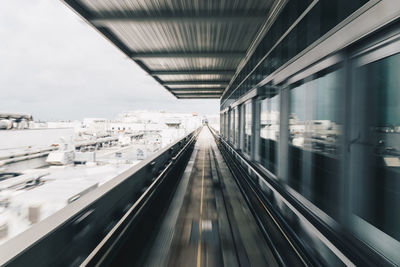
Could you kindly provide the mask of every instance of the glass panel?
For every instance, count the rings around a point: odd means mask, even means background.
[[[228,140],[229,134],[229,121],[228,112],[225,112],[224,114],[225,130],[225,139]]]
[[[224,117],[222,112],[220,115],[220,132],[223,137],[224,134]]]
[[[235,111],[233,108],[230,112],[230,142],[233,143],[234,143],[235,137],[235,118],[234,120],[235,115]]]
[[[247,102],[244,106],[244,116],[245,114],[244,123],[245,127],[244,132],[244,152],[250,155],[251,151],[251,146],[252,126],[252,104],[251,102]]]
[[[235,137],[234,135],[235,140],[236,141],[234,141],[237,146],[239,145],[239,111],[238,107],[235,107],[234,112],[235,110],[234,114],[235,118],[234,117],[235,125],[234,123],[235,127]]]
[[[261,147],[260,152],[260,160],[262,165],[276,175],[277,167],[278,146],[279,134],[279,94],[271,98],[267,98],[261,101],[260,128],[260,143]]]
[[[327,213],[333,217],[337,217],[337,204],[339,192],[339,141],[342,131],[342,119],[343,101],[341,101],[341,88],[340,83],[342,74],[342,70],[337,70],[296,87],[290,91],[289,124],[289,185]]]
[[[291,90],[289,95],[290,99],[289,108],[289,152],[288,156],[289,160],[289,185],[301,193],[302,158],[302,154],[300,149],[304,146],[305,118],[305,110],[306,106],[305,102],[306,92],[306,85],[304,84]]]
[[[354,202],[354,213],[387,234],[400,241],[400,195],[400,77],[399,73],[400,65],[400,53],[357,68],[354,78],[362,103],[358,108],[359,117],[355,124],[358,133],[353,134],[357,137],[351,147],[351,162],[354,167],[355,186],[353,190]]]

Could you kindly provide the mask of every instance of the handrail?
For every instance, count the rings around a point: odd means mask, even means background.
[[[146,190],[111,230],[103,239],[83,262],[81,265],[86,266],[100,265],[106,258],[119,241],[122,233],[126,232],[130,225],[133,224],[138,214],[145,205],[147,201],[154,193],[176,160],[179,159],[186,150],[192,143],[197,136],[192,136],[189,142],[187,142],[183,148],[172,159],[162,171],[154,180],[150,186]]]

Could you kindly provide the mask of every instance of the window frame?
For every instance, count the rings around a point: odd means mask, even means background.
[[[353,171],[357,168],[363,167],[358,165],[352,164],[350,152],[349,155],[349,163],[350,169],[348,173],[348,178],[350,179],[349,198],[348,222],[347,225],[352,233],[390,259],[396,262],[400,262],[400,256],[397,252],[400,251],[400,242],[357,215],[353,212],[353,208],[358,202],[353,193],[357,182],[361,178],[353,177]],[[391,36],[384,36],[379,40],[370,42],[354,51],[350,55],[351,73],[355,74],[357,68],[363,66],[367,65],[400,53],[400,31]],[[360,89],[353,84],[357,81],[352,81],[352,93],[356,105],[363,105],[362,100],[354,98],[360,94]],[[358,131],[355,126],[349,133],[349,150],[351,151],[351,147],[355,144],[354,140],[356,140]],[[358,112],[354,106],[352,112],[353,116]]]

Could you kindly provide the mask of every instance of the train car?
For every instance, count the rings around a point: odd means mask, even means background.
[[[312,250],[319,250],[318,255],[326,255],[323,246],[317,244],[315,235],[299,222],[306,216],[319,231],[329,235],[345,248],[351,247],[370,255],[372,262],[394,264],[400,263],[400,65],[400,41],[399,2],[395,1],[289,1],[282,9],[252,56],[221,97],[221,131],[222,141],[237,158],[260,173],[276,194],[288,196],[285,201],[281,201],[266,189],[266,194],[298,236]],[[334,264],[325,257],[321,263]]]

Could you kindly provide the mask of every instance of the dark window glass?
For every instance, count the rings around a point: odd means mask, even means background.
[[[235,129],[235,133],[234,137],[235,139],[234,143],[237,145],[239,145],[239,109],[240,108],[236,107],[234,109],[234,121]]]
[[[220,115],[220,132],[223,137],[224,135],[224,117],[222,112]]]
[[[262,165],[276,175],[277,167],[278,150],[279,130],[279,118],[280,120],[279,111],[279,94],[270,98],[267,98],[261,101],[260,128],[260,160]]]
[[[355,186],[352,191],[355,199],[354,208],[355,214],[389,235],[400,241],[400,151],[400,77],[399,73],[400,65],[400,54],[394,55],[356,68],[354,82],[358,98],[362,102],[357,107],[357,119],[354,123],[355,129],[353,142],[350,150],[353,169],[352,176],[356,177]]]
[[[297,32],[296,36],[297,38],[297,49],[296,54],[300,53],[300,52],[308,46],[307,37],[307,33],[309,29],[307,28],[307,24],[308,16],[305,16],[298,24],[295,28],[294,30],[298,31]]]
[[[321,33],[322,35],[326,33],[331,29],[338,23],[339,23],[337,14],[338,10],[338,3],[337,1],[327,0],[320,0],[321,10],[322,8],[321,25]]]
[[[229,139],[231,143],[234,143],[235,139],[235,111],[233,108],[230,112],[230,139]]]
[[[307,22],[308,34],[307,39],[307,43],[310,44],[317,40],[317,39],[321,37],[321,4],[319,1],[309,12],[307,16],[308,18]]]
[[[342,70],[337,70],[296,87],[290,90],[289,119],[289,184],[296,190],[331,216],[337,217],[337,204],[339,189],[339,138],[342,132],[342,126],[341,113],[343,109],[343,102],[341,96],[341,90]]]
[[[224,128],[225,134],[225,139],[228,140],[229,136],[229,119],[228,112],[225,112],[224,114],[225,130]]]
[[[337,1],[338,3],[337,7],[338,9],[338,19],[339,21],[343,20],[349,16],[350,14],[354,12],[368,2],[368,0],[354,0],[350,1],[346,0],[339,0]]]
[[[250,155],[251,151],[251,146],[252,126],[252,104],[250,100],[249,102],[247,102],[243,105],[244,109],[244,144],[243,151],[249,155]]]

